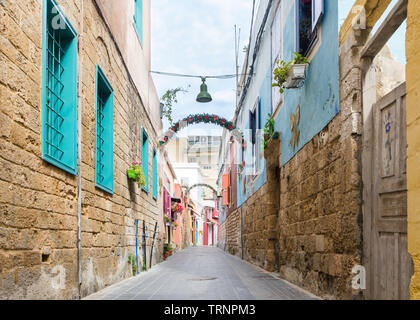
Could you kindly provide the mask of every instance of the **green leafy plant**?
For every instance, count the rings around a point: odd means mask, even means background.
[[[265,122],[264,133],[264,149],[268,148],[267,147],[267,144],[268,142],[274,135],[275,134],[274,127],[275,122],[273,118],[272,119],[269,113],[268,116],[269,117],[266,123]]]
[[[164,116],[169,122],[171,126],[173,125],[172,110],[173,105],[177,103],[178,103],[178,101],[177,94],[181,92],[183,93],[187,93],[189,91],[186,89],[179,87],[176,88],[167,90],[163,96],[161,97],[161,101],[163,105],[162,116]]]
[[[287,76],[291,66],[297,64],[306,64],[308,63],[308,59],[300,54],[296,52],[294,52],[294,59],[289,62],[281,61],[277,60],[277,66],[273,71],[273,72],[275,83],[272,84],[273,87],[279,87],[281,93],[284,93],[285,87],[285,83],[287,79]]]
[[[132,273],[134,277],[137,273],[137,269],[135,256],[133,254],[129,254],[128,257],[128,263],[131,264],[132,268]]]
[[[142,167],[141,166],[141,162],[133,161],[131,166],[127,169],[127,174],[128,178],[137,182],[140,188],[146,184],[145,178]]]
[[[144,262],[142,266],[142,271],[148,271],[148,268],[146,264]]]
[[[173,248],[171,244],[169,244],[165,243],[163,248],[164,250],[164,252],[171,251],[173,250]]]

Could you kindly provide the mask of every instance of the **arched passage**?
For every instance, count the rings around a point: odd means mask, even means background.
[[[199,184],[195,184],[191,186],[186,189],[186,196],[188,196],[191,190],[197,187],[204,187],[209,189],[213,191],[214,195],[218,196],[217,195],[217,190],[213,187],[210,185],[203,183],[197,183]]]
[[[215,124],[227,129],[227,130],[231,131],[236,140],[241,144],[243,149],[247,148],[246,147],[246,143],[243,132],[238,129],[233,123],[233,122],[214,114],[203,114],[198,114],[190,115],[175,123],[171,126],[159,140],[159,148],[163,148],[166,144],[173,136],[176,133],[180,130],[188,126],[193,124],[204,123]]]

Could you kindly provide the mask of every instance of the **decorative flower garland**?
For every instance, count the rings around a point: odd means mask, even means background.
[[[217,192],[215,188],[208,184],[202,183],[198,183],[200,184],[195,184],[188,188],[186,192],[187,196],[190,193],[191,189],[195,188],[196,187],[205,187],[212,190],[214,194],[218,195],[217,194]]]
[[[169,129],[159,141],[159,147],[164,146],[175,133],[191,124],[205,123],[209,123],[216,124],[229,130],[241,144],[244,151],[246,147],[246,142],[243,134],[233,123],[233,122],[214,114],[202,113],[204,114],[200,114],[190,115],[179,121],[173,124]]]

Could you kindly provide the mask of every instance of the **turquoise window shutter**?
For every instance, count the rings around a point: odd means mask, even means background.
[[[42,56],[42,155],[44,160],[72,174],[77,175],[77,34],[55,0],[44,0],[43,5]]]
[[[143,187],[143,191],[144,189],[147,193],[149,190],[148,170],[148,147],[149,141],[148,136],[143,127],[142,130],[142,168],[144,173],[146,185],[144,186]]]
[[[135,0],[135,8],[134,21],[137,33],[139,37],[141,45],[143,45],[143,0]]]
[[[113,194],[114,190],[113,153],[113,131],[114,97],[112,88],[99,66],[97,66],[96,79],[96,137],[95,142],[96,146],[95,181],[95,186],[103,190]]]
[[[157,164],[157,154],[155,148],[153,148],[153,196],[157,201],[158,195],[158,183]]]

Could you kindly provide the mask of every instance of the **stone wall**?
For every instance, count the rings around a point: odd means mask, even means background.
[[[347,62],[347,69],[341,68],[340,112],[337,116],[284,166],[280,166],[280,140],[270,141],[265,154],[267,161],[267,183],[242,205],[244,224],[244,259],[271,271],[279,272],[281,277],[319,296],[329,299],[360,299],[361,293],[351,288],[351,280],[354,275],[350,272],[354,266],[361,264],[362,249],[361,170],[361,108],[360,71],[352,64]],[[229,229],[233,229],[232,224],[240,225],[235,216],[228,216],[225,222],[230,240]],[[343,53],[340,63],[351,57],[351,46],[348,53],[342,46]]]
[[[236,256],[241,257],[241,251],[242,253],[241,244],[241,229],[240,212],[240,208],[234,211],[228,215],[226,219],[219,227],[219,239],[217,245],[220,248]]]
[[[420,77],[418,49],[420,45],[420,41],[417,35],[420,29],[419,21],[420,9],[417,2],[413,0],[409,0],[408,4],[406,46],[407,64],[406,68],[407,80],[407,140],[408,144],[407,157],[407,174],[408,196],[408,249],[413,261],[415,271],[411,281],[410,295],[412,299],[420,300],[420,209],[417,202],[420,195],[420,173],[419,169],[420,165],[420,109],[418,103],[418,98],[420,94],[419,85]]]
[[[0,299],[15,298],[75,299],[79,297],[77,236],[78,232],[78,179],[41,159],[41,147],[42,1],[29,0],[21,1],[8,0],[0,2],[0,116],[1,120],[0,137]],[[152,146],[157,144],[157,134],[151,124],[140,97],[126,68],[120,53],[93,0],[84,0],[83,31],[80,1],[57,1],[79,35],[79,81],[82,81],[81,102],[77,107],[82,109],[81,128],[82,153],[81,158],[81,219],[82,270],[81,296],[85,296],[131,275],[131,267],[128,263],[128,253],[135,253],[135,219],[146,220],[150,237],[147,241],[147,261],[149,257],[154,225],[158,221],[158,234],[155,242],[153,264],[161,260],[163,224],[161,202],[152,199]],[[109,195],[94,186],[95,167],[95,76],[97,63],[101,67],[114,90],[114,195]],[[141,125],[147,130],[150,139],[149,160],[149,193],[140,190],[137,185],[127,180],[125,171],[134,159],[141,159]]]

